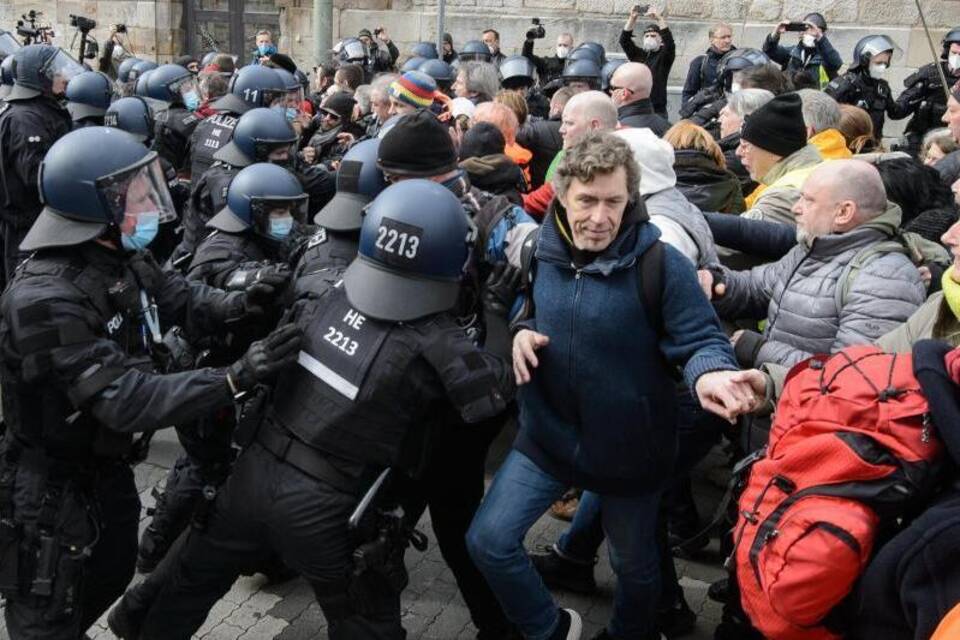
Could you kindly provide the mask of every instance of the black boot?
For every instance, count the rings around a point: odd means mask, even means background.
[[[530,554],[531,561],[548,588],[554,588],[563,589],[582,594],[589,594],[596,590],[596,584],[593,572],[594,563],[583,563],[565,558],[557,550],[556,545],[547,548],[545,553]]]
[[[689,607],[684,597],[681,595],[678,601],[670,608],[658,610],[656,615],[658,627],[663,634],[670,640],[681,637],[690,633],[694,630],[696,623],[697,616]]]

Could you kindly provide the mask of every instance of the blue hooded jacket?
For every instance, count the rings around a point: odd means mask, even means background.
[[[538,352],[539,366],[533,371],[531,382],[519,388],[520,432],[514,446],[548,473],[567,484],[610,495],[637,495],[656,489],[669,481],[676,453],[676,384],[669,366],[683,366],[686,383],[692,389],[700,375],[714,370],[738,370],[734,353],[712,307],[701,290],[693,266],[687,258],[670,246],[664,246],[662,301],[663,335],[659,335],[646,314],[640,293],[638,259],[659,238],[659,230],[648,222],[642,203],[635,203],[613,243],[590,263],[576,269],[570,247],[559,226],[558,216],[566,215],[556,200],[546,217],[538,239],[533,290],[533,316],[518,325],[549,336],[550,342]]]

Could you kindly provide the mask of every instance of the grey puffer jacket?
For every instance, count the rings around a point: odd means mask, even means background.
[[[677,187],[671,187],[643,197],[647,211],[650,216],[663,216],[669,218],[681,226],[697,247],[698,253],[696,264],[697,269],[719,264],[719,259],[711,230],[702,213]]]
[[[747,330],[737,342],[736,351],[742,366],[754,366],[770,363],[790,366],[814,354],[835,352],[850,345],[870,343],[905,321],[924,301],[926,292],[919,273],[909,257],[900,253],[883,253],[866,262],[849,285],[845,297],[837,288],[849,283],[851,259],[871,245],[891,239],[900,223],[900,208],[892,204],[885,213],[849,232],[824,236],[795,247],[779,261],[738,272],[724,269],[725,294],[713,301],[720,315],[729,319],[766,317],[767,323],[762,335]]]

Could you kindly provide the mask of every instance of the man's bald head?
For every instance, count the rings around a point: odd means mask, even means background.
[[[620,106],[644,99],[649,98],[652,90],[653,79],[651,71],[644,63],[629,62],[622,65],[615,70],[610,82],[615,103]]]
[[[563,137],[565,149],[571,146],[580,135],[589,131],[614,130],[618,124],[617,109],[610,97],[600,91],[586,91],[575,95],[570,98],[563,110],[562,121],[560,132]]]
[[[879,173],[875,167],[861,160],[836,160],[823,163],[808,176],[801,189],[801,196],[792,209],[796,219],[799,242],[824,235],[845,233],[881,215],[887,209],[887,196]]]

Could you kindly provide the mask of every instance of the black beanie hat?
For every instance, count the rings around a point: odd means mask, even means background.
[[[806,129],[803,118],[801,98],[795,93],[787,93],[775,97],[757,110],[745,118],[741,133],[741,139],[778,156],[786,157],[806,146],[807,142]]]
[[[408,176],[427,177],[440,175],[458,168],[457,156],[453,141],[446,126],[439,121],[436,116],[426,109],[420,109],[415,112],[401,118],[382,138],[378,151],[378,164],[384,173]]]

